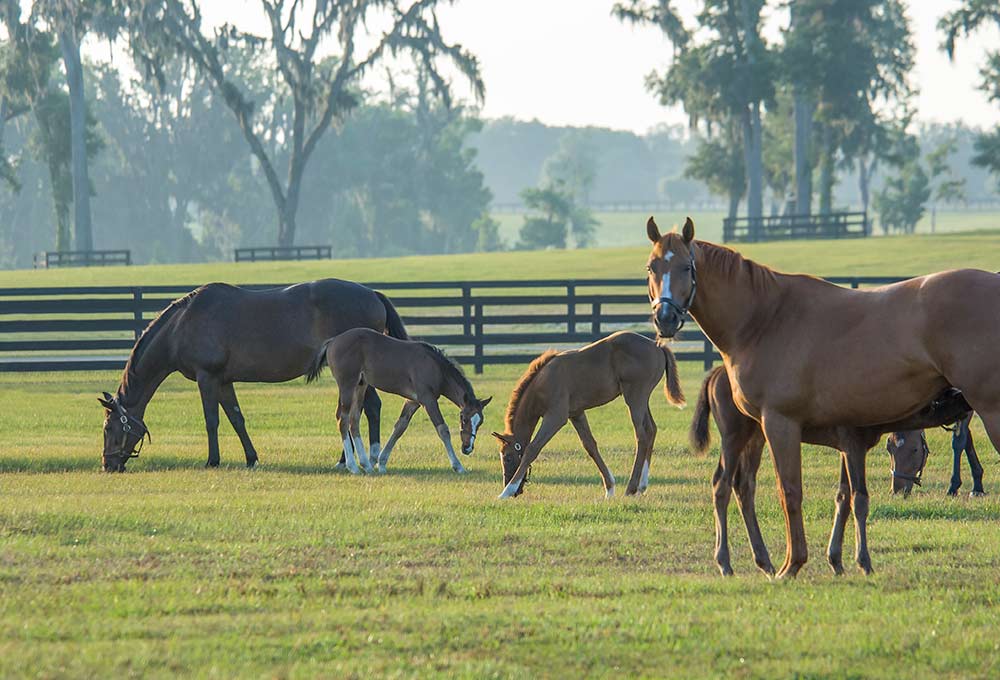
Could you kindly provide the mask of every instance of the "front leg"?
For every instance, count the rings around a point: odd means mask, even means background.
[[[220,456],[218,438],[219,414],[219,402],[221,387],[219,382],[213,375],[206,373],[199,373],[196,378],[201,397],[208,440],[208,459],[206,467],[218,467],[220,463]]]
[[[502,499],[514,497],[517,493],[526,476],[529,467],[537,457],[542,449],[563,426],[568,418],[566,415],[555,415],[550,413],[544,417],[533,439],[526,447],[518,467],[513,476],[498,498]]]
[[[955,424],[952,438],[953,460],[953,466],[951,479],[947,495],[952,496],[956,496],[959,489],[962,485],[961,474],[961,464],[962,458],[965,448],[965,436],[964,432],[965,422],[964,420]]]
[[[456,473],[463,474],[467,472],[455,454],[451,441],[449,428],[447,426],[441,413],[436,399],[428,399],[422,403],[429,417],[436,430],[439,437],[444,445],[446,453],[451,463],[452,468]]]
[[[369,452],[371,465],[376,466],[380,459],[381,440],[380,437],[380,418],[382,402],[375,388],[368,384],[364,397],[363,406],[363,411],[368,424],[368,429],[370,449]]]
[[[976,450],[970,428],[971,422],[971,416],[962,422],[966,439],[964,447],[969,464],[974,484],[973,490],[970,493],[971,496],[985,496],[986,494],[983,485],[983,469]]]
[[[600,455],[596,441],[592,434],[586,414],[582,413],[570,419],[579,437],[584,448],[597,467],[602,478],[604,486],[606,498],[610,498],[614,495],[615,485],[615,479]]]
[[[258,463],[258,455],[246,429],[245,419],[239,405],[232,383],[227,383],[221,387],[220,400],[227,417],[238,436],[244,449],[247,467],[252,468]]]
[[[395,425],[392,433],[384,449],[381,450],[378,465],[379,472],[384,473],[387,471],[387,463],[395,445],[399,439],[406,430],[414,414],[420,407],[419,403],[408,399],[404,404],[400,415]]]

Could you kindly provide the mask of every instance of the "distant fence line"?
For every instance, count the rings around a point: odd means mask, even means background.
[[[547,347],[569,347],[595,341],[616,330],[631,329],[650,335],[649,309],[644,280],[624,279],[436,282],[376,282],[365,285],[388,293],[414,337],[446,347],[454,358],[481,373],[486,365],[525,364]],[[175,297],[191,291],[195,286],[0,288],[0,371],[121,370],[138,334]],[[700,329],[681,331],[674,346],[678,361],[698,361],[707,369],[721,357]],[[855,288],[901,281],[906,277],[831,277],[829,281]],[[247,285],[254,289],[272,288],[280,285]]]
[[[640,212],[645,213],[692,210],[725,212],[729,206],[714,199],[709,198],[701,201],[670,202],[666,201],[643,201],[631,200],[593,202],[587,203],[586,207],[594,212]],[[530,211],[523,203],[515,202],[505,202],[503,203],[493,203],[492,208],[493,213],[522,214]]]

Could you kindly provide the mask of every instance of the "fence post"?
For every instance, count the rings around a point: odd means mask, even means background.
[[[567,333],[573,335],[576,331],[575,297],[576,287],[574,284],[567,284]]]
[[[601,333],[601,310],[602,306],[600,302],[595,301],[592,305],[592,309],[591,332],[595,339],[599,338]]]
[[[703,364],[704,370],[708,371],[712,369],[714,362],[713,356],[714,347],[706,335],[703,342]]]
[[[471,305],[471,286],[465,283],[462,287],[462,308],[463,330],[464,335],[469,336],[472,334]]]
[[[143,313],[142,308],[143,294],[141,288],[133,288],[133,316],[135,323],[134,336],[137,341],[143,330]]]
[[[482,303],[475,303],[475,326],[474,349],[474,372],[482,375],[484,367],[484,348],[483,325],[483,307]]]

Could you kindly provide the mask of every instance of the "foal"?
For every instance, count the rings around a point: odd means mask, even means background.
[[[892,493],[902,492],[907,497],[915,484],[919,486],[922,480],[922,474],[929,452],[923,430],[907,430],[892,433],[887,439],[886,448],[892,463]],[[961,460],[964,453],[968,461],[973,479],[973,489],[969,496],[984,496],[983,477],[983,469],[977,453],[969,426],[973,413],[969,412],[967,416],[954,423],[953,427],[943,426],[952,432],[953,466],[952,475],[947,495],[955,496],[962,484],[961,475]]]
[[[345,332],[325,342],[307,375],[307,382],[317,378],[324,364],[329,365],[339,388],[337,419],[344,444],[346,465],[352,474],[360,473],[354,454],[365,471],[374,472],[373,463],[377,463],[379,471],[384,473],[393,447],[406,429],[415,412],[423,406],[443,443],[454,472],[466,472],[453,450],[450,433],[438,406],[438,399],[443,396],[460,408],[460,428],[463,454],[468,455],[473,452],[477,431],[483,420],[483,408],[493,399],[478,400],[471,385],[459,367],[436,347],[424,342],[396,339],[369,329],[358,328]],[[359,419],[365,393],[368,386],[404,397],[406,401],[389,440],[380,452],[373,446],[371,461],[366,453],[359,431]]]
[[[614,494],[615,480],[600,455],[585,414],[586,410],[603,405],[623,395],[629,409],[636,437],[636,451],[634,464],[626,495],[641,493],[647,488],[651,453],[657,429],[649,409],[649,398],[662,373],[666,373],[665,396],[670,403],[683,407],[684,399],[678,380],[675,360],[669,349],[635,333],[622,331],[582,348],[558,353],[552,350],[545,352],[531,363],[512,393],[507,409],[504,434],[493,433],[501,442],[501,458],[505,488],[499,498],[507,498],[521,494],[531,464],[551,438],[570,420],[576,430],[585,449],[600,470],[607,498]]]

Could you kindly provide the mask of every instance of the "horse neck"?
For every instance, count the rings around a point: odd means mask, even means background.
[[[695,298],[690,308],[690,312],[703,332],[723,354],[731,354],[748,342],[763,312],[778,293],[777,287],[764,291],[752,280],[750,269],[745,266],[734,272],[719,271],[707,264],[704,247],[697,247],[695,259],[698,280]]]
[[[460,409],[465,405],[466,399],[466,394],[465,387],[455,378],[449,374],[442,371],[444,373],[442,377],[442,390],[441,395],[448,399]]]
[[[535,382],[529,385],[519,401],[509,429],[515,440],[520,443],[526,448],[543,413],[534,399]]]
[[[176,368],[170,359],[168,341],[169,333],[161,332],[149,339],[149,343],[134,366],[131,375],[126,371],[123,375],[118,392],[122,404],[131,414],[142,420],[146,407],[160,385]]]

